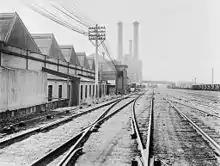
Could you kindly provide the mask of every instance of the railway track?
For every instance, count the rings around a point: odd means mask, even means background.
[[[149,110],[148,112],[150,100],[148,103],[149,98],[148,95],[142,95],[135,99],[135,105],[134,103],[125,109],[121,111],[115,116],[105,123],[99,130],[99,132],[94,134],[84,146],[85,153],[77,159],[76,165],[84,166],[91,165],[130,165],[136,162],[140,161],[139,158],[140,153],[137,147],[137,141],[132,137],[134,130],[132,130],[132,110],[135,106],[138,119],[145,115],[148,116]],[[141,134],[146,135],[145,131],[143,129]]]
[[[65,139],[65,133],[55,132],[60,140],[57,144],[52,146],[48,145],[49,149],[43,152],[44,154],[32,159],[23,165],[43,166],[46,165],[57,165],[61,166],[76,165],[91,165],[99,163],[102,165],[116,165],[121,164],[142,165],[146,166],[151,165],[204,165],[217,166],[220,153],[220,136],[213,130],[201,122],[200,118],[181,109],[176,106],[177,103],[165,97],[158,93],[154,93],[144,97],[140,94],[136,96],[124,99],[118,100],[107,106],[95,114],[90,114],[84,117],[78,117],[76,123],[65,126],[66,129],[75,131],[67,135],[69,139]],[[89,118],[89,122],[81,123],[81,119]],[[4,148],[0,153],[0,161],[4,156]],[[128,109],[123,109],[133,103]],[[10,147],[7,151],[13,151]],[[129,131],[130,126],[126,124],[131,124],[131,128]],[[131,122],[128,121],[131,116]],[[146,108],[144,109],[137,109],[139,108]],[[142,103],[146,106],[143,107]],[[188,108],[183,105],[182,107]],[[132,131],[130,136],[130,130]]]
[[[136,138],[138,145],[139,150],[141,154],[141,159],[138,161],[132,161],[135,163],[139,162],[139,164],[146,166],[152,165],[154,161],[151,160],[152,157],[151,152],[152,137],[153,123],[153,118],[154,100],[154,91],[150,100],[150,110],[143,110],[145,111],[138,115],[136,115],[136,110],[135,108],[136,102],[138,99],[139,98],[135,99],[135,100],[132,107],[132,116],[131,123],[133,131],[132,136],[132,138]]]
[[[185,106],[190,108],[195,109],[203,113],[204,113],[209,116],[213,116],[217,118],[220,118],[220,116],[218,112],[212,109],[204,109],[204,108],[200,106],[196,106],[192,103],[188,101],[188,103],[177,100],[170,99],[166,99],[170,101],[170,102],[174,102]]]
[[[126,96],[120,99],[116,99],[112,101],[107,102],[101,105],[96,106],[91,108],[87,110],[86,111],[71,115],[61,119],[59,119],[53,122],[35,127],[27,130],[21,131],[23,132],[16,133],[13,135],[9,135],[8,137],[4,137],[0,139],[0,148],[3,148],[12,144],[16,142],[22,141],[23,140],[33,135],[41,132],[45,132],[55,128],[72,120],[76,118],[87,114],[97,110],[106,106],[111,105],[111,104],[122,100],[130,96]]]
[[[176,146],[184,152],[183,154],[179,154],[180,156],[183,155],[183,157],[175,157],[179,159],[178,160],[187,165],[188,161],[188,164],[197,165],[218,165],[217,158],[217,156],[220,156],[220,149],[219,140],[220,136],[218,135],[212,130],[200,122],[197,118],[187,115],[174,104],[174,102],[170,101],[166,98],[162,98],[168,102],[170,106],[169,115],[172,122],[172,125],[177,125],[171,127],[175,130],[175,137],[173,136],[171,135],[169,136],[171,140],[175,140],[177,136],[178,138],[178,142],[177,140]],[[155,154],[159,156],[164,159],[167,163],[172,165],[168,158],[174,158],[166,148],[164,149],[156,152]],[[161,151],[162,151],[168,154],[162,154]],[[175,112],[171,111],[175,109]],[[173,161],[174,163],[178,161]],[[175,147],[170,146],[173,148]],[[169,129],[171,128],[170,126]]]
[[[84,143],[88,140],[90,136],[93,132],[97,131],[100,126],[100,125],[113,116],[117,113],[122,109],[124,108],[134,101],[134,99],[128,99],[125,103],[120,105],[116,110],[112,111],[112,109],[120,104],[120,101],[117,102],[113,104],[101,114],[98,118],[88,125],[83,127],[82,131],[79,132],[63,144],[48,153],[39,159],[38,159],[31,164],[32,165],[34,166],[39,165],[59,165],[61,166],[70,165],[74,163],[78,157],[82,152]]]
[[[41,116],[41,114],[34,115],[36,116],[26,117],[20,118],[20,120],[18,119],[10,120],[12,121],[7,120],[7,124],[6,125],[4,121],[2,124],[3,128],[0,129],[0,138],[11,135],[12,134],[33,128],[37,127],[35,126],[43,125],[47,123],[50,123],[58,119],[65,117],[70,117],[82,113],[83,115],[81,107],[78,110],[77,107],[69,107],[67,108],[61,108],[61,110],[59,111],[53,111],[43,112]],[[114,97],[111,101],[115,101],[119,99]],[[103,102],[109,104],[113,103],[112,102],[107,100],[107,102]],[[106,105],[107,104],[102,104],[104,105]],[[85,113],[87,112],[86,110]],[[94,107],[93,105],[92,107]],[[86,109],[85,107],[84,109]],[[12,122],[13,121],[15,122]]]
[[[217,103],[215,102],[220,102],[220,98],[217,96],[206,95],[196,92],[183,92],[188,94],[190,94],[188,95],[194,96],[208,100]]]

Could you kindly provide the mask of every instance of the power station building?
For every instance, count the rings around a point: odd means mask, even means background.
[[[123,50],[123,23],[121,22],[118,23],[118,58],[117,58],[121,63],[126,65],[128,66],[127,71],[128,79],[128,83],[139,83],[139,85],[142,81],[142,62],[139,58],[139,22],[135,21],[133,24],[133,41],[131,40],[129,40],[129,53],[124,55]]]
[[[14,117],[18,117],[38,112],[45,111],[59,107],[77,105],[87,100],[92,99],[95,95],[95,82],[94,59],[89,62],[85,53],[77,53],[72,45],[59,46],[53,34],[30,34],[17,13],[5,13],[0,15],[0,120]],[[99,86],[105,88],[105,82],[100,82]],[[106,90],[103,90],[102,95],[105,95]]]

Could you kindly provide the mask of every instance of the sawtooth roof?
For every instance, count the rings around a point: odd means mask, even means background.
[[[0,13],[0,41],[2,41],[7,44],[23,49],[26,49],[32,51],[32,52],[41,53],[41,52],[37,45],[31,36],[28,30],[25,26],[24,24],[17,13],[16,12],[14,13]]]
[[[91,70],[95,70],[95,62],[93,58],[88,58],[88,62]]]
[[[98,55],[98,60],[99,66],[99,70],[106,71],[111,71],[115,70],[115,68],[112,62],[108,60],[103,56],[99,54]],[[93,59],[95,62],[94,58],[95,60],[95,53],[91,54],[88,56],[88,59]],[[114,60],[113,60],[114,62],[116,61]]]
[[[66,61],[72,64],[80,66],[80,63],[77,55],[76,54],[74,47],[71,45],[60,45],[60,47],[62,54],[63,54]]]
[[[44,54],[51,58],[58,59],[62,60],[62,61],[66,62],[64,55],[63,55],[57,42],[54,35],[51,33],[47,33],[49,34],[32,34],[32,36],[35,41],[43,54]]]
[[[76,54],[79,60],[81,66],[87,69],[90,69],[89,63],[85,52],[77,52]]]

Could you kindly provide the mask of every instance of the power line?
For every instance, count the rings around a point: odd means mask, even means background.
[[[81,21],[73,17],[76,17],[76,15],[74,15],[67,10],[69,9],[64,8],[66,7],[61,7],[65,10],[60,9],[60,8],[53,4],[51,4],[54,8],[58,10],[68,17],[81,24],[85,27],[88,27],[88,25],[87,25]],[[68,15],[67,11],[68,12],[70,13]]]
[[[61,19],[56,17],[55,15],[43,8],[42,8],[39,6],[35,4],[36,5],[32,4],[31,5],[29,4],[25,4],[34,11],[51,20],[67,28],[76,32],[87,36],[87,32],[76,27]]]
[[[60,12],[65,15],[69,18],[73,20],[79,24],[80,28],[77,27],[68,22],[63,19],[58,17],[58,16],[47,10],[42,6],[40,6],[35,3],[30,4],[30,1],[27,1],[29,2],[24,5],[26,5],[34,11],[51,20],[67,28],[76,32],[84,35],[87,36],[88,34],[89,33],[84,30],[83,31],[83,27],[87,28],[91,26],[87,23],[85,23],[89,20],[84,17],[80,16],[75,13],[74,12],[72,9],[68,9],[68,7],[63,6],[65,5],[55,3],[55,2],[52,1],[51,0],[49,5]],[[109,58],[111,63],[112,63],[116,70],[117,72],[117,68],[115,63],[111,56],[111,53],[110,53],[106,43],[102,43],[102,46],[104,50]],[[58,5],[62,7],[62,9],[58,7]],[[92,22],[91,20],[88,21]]]

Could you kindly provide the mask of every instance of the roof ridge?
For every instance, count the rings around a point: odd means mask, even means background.
[[[36,38],[34,39],[39,38],[51,38],[51,40],[54,36],[53,33],[40,33],[36,34],[31,34],[32,38]]]
[[[0,13],[0,17],[3,16],[10,17],[14,16],[16,12],[10,12],[8,13]]]
[[[16,11],[15,14],[17,18],[18,18],[20,22],[26,30],[27,34],[31,37],[30,38],[35,46],[37,47],[35,48],[38,48],[39,53],[42,53],[40,49],[37,44],[32,37],[31,34],[28,29],[25,25],[21,18],[20,17]]]
[[[15,13],[11,13],[13,18],[12,17],[12,21],[9,27],[9,29],[5,37],[4,42],[7,43],[10,36],[16,20],[16,13],[14,12]]]
[[[61,49],[64,48],[62,49],[67,48],[71,48],[72,50],[73,46],[74,45],[68,44],[70,45],[59,45],[59,46]]]

